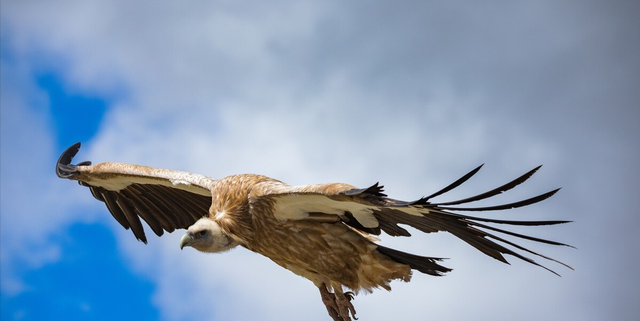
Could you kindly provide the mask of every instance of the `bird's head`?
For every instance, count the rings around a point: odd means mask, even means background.
[[[181,238],[180,247],[182,249],[186,246],[192,247],[199,251],[204,252],[213,253],[226,251],[238,245],[238,243],[228,236],[216,222],[207,217],[203,217],[191,226],[188,229],[187,233]]]

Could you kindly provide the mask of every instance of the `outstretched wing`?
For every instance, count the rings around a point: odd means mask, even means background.
[[[487,255],[508,264],[503,255],[508,254],[556,273],[515,250],[526,252],[553,261],[570,268],[570,266],[521,246],[500,236],[503,234],[546,244],[568,246],[562,243],[538,238],[501,229],[489,224],[498,224],[520,226],[535,226],[561,224],[569,221],[525,221],[493,219],[460,214],[453,211],[489,211],[510,209],[530,205],[541,201],[555,194],[558,189],[524,200],[502,205],[483,207],[461,207],[457,206],[489,198],[511,189],[527,180],[538,170],[540,166],[503,185],[481,194],[456,201],[437,203],[432,203],[430,200],[459,186],[479,171],[481,165],[451,184],[436,193],[412,202],[408,202],[389,198],[383,192],[383,187],[377,183],[367,188],[360,189],[344,184],[332,184],[282,187],[274,190],[272,194],[267,196],[274,201],[274,216],[279,220],[296,219],[304,219],[345,224],[364,234],[379,235],[382,231],[392,236],[410,236],[409,232],[399,225],[407,225],[426,233],[446,231],[461,239]],[[382,253],[387,249],[381,247]],[[390,256],[398,255],[392,252]],[[393,250],[402,254],[409,254]]]
[[[56,165],[56,172],[59,177],[78,181],[80,185],[88,187],[95,198],[105,203],[114,218],[126,229],[130,228],[137,239],[145,243],[147,239],[140,218],[146,222],[156,235],[161,236],[165,231],[171,232],[179,228],[187,228],[202,217],[208,215],[208,210],[211,204],[211,196],[210,187],[215,180],[205,176],[185,172],[160,169],[142,166],[118,163],[102,163],[91,167],[91,162],[82,162],[76,165],[71,164],[72,158],[78,153],[81,143],[76,143],[63,152]]]

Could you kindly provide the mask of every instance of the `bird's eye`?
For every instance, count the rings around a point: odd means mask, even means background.
[[[198,232],[197,235],[199,237],[204,237],[207,233],[207,231],[205,230]]]

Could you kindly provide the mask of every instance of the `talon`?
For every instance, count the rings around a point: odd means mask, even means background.
[[[351,301],[355,298],[355,294],[353,292],[349,291],[344,293],[345,297],[350,301]]]
[[[319,288],[321,294],[322,300],[329,314],[334,321],[351,321],[353,316],[355,320],[359,319],[355,316],[356,312],[354,307],[350,301],[354,299],[355,294],[353,292],[339,293],[331,293],[324,285]]]
[[[355,308],[351,302],[354,297],[354,292],[347,292],[340,295],[335,295],[337,305],[338,305],[340,313],[344,320],[351,320],[351,316],[356,320],[357,320]]]

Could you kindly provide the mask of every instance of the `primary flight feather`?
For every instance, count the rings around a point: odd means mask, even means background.
[[[411,236],[402,224],[426,233],[442,231],[451,233],[487,255],[506,263],[505,253],[553,272],[522,253],[528,253],[572,268],[567,265],[503,238],[498,233],[552,245],[567,245],[562,243],[511,232],[488,224],[532,226],[559,224],[569,221],[525,221],[503,220],[470,216],[451,212],[504,210],[537,203],[555,194],[558,189],[524,200],[502,205],[482,207],[457,207],[461,205],[486,199],[511,189],[525,181],[537,171],[538,167],[503,185],[484,193],[456,201],[433,203],[432,199],[457,187],[474,175],[482,165],[436,193],[412,202],[399,201],[388,197],[378,183],[364,189],[341,183],[293,186],[265,176],[250,174],[236,175],[215,179],[192,173],[119,163],[103,163],[92,166],[90,162],[70,164],[81,146],[78,142],[63,152],[56,165],[56,172],[59,177],[74,180],[89,188],[93,196],[104,203],[115,219],[126,229],[131,229],[137,240],[147,243],[141,217],[157,236],[179,229],[188,229],[180,242],[180,249],[188,246],[203,252],[221,252],[240,246],[264,255],[283,267],[311,281],[319,288],[323,302],[333,320],[347,321],[356,315],[351,300],[361,290],[369,292],[380,287],[389,290],[391,280],[409,281],[413,269],[436,277],[452,270],[439,264],[441,259],[410,254],[376,244],[375,235]]]

